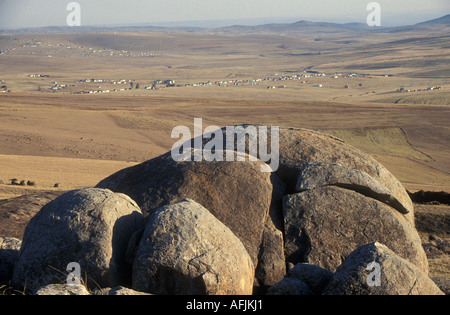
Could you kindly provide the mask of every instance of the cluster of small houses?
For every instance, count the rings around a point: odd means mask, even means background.
[[[214,83],[210,81],[205,82],[189,83],[182,85],[175,85],[175,80],[156,80],[150,85],[142,88],[146,90],[155,90],[162,87],[185,87],[210,86],[214,85],[223,87],[230,86],[255,85],[262,82],[275,82],[297,80],[302,80],[303,85],[311,83],[304,78],[319,77],[326,77],[328,74],[309,71],[306,73],[291,75],[286,75],[275,73],[264,78],[250,79],[217,80]],[[127,80],[123,79],[119,80],[99,79],[90,78],[77,81],[77,83],[105,83],[118,86],[123,85],[130,85],[130,87],[116,88],[112,89],[101,89],[101,86],[97,86],[97,89],[85,91],[76,91],[71,94],[96,94],[105,93],[126,91],[140,88],[139,83],[134,84],[134,80]],[[59,90],[66,89],[69,87],[75,87],[75,85],[59,84],[56,82],[52,82],[50,89],[54,91]],[[43,74],[29,74],[28,78],[49,78],[51,75]],[[286,88],[286,85],[271,85],[266,88],[270,89]],[[353,77],[357,76],[357,73],[346,74],[345,77]],[[335,73],[334,78],[340,77],[344,75]],[[323,84],[316,84],[315,87],[323,87]]]
[[[441,87],[429,87],[425,89],[416,89],[410,90],[412,89],[406,89],[402,87],[403,88],[398,89],[397,92],[406,93],[414,92],[427,91],[437,90],[441,90]]]
[[[320,73],[313,71],[309,71],[305,74],[285,75],[280,75],[277,73],[271,76],[270,75],[264,78],[252,79],[245,79],[243,80],[239,79],[223,81],[215,81],[214,84],[218,86],[236,86],[249,84],[252,85],[256,85],[261,82],[276,82],[283,81],[302,80],[302,84],[308,84],[311,82],[303,80],[304,78],[319,77],[324,77],[328,76],[324,73]],[[212,83],[208,81],[209,82],[203,83],[186,84],[185,86],[199,86],[212,85]],[[286,88],[286,85],[271,85],[267,87],[269,89]],[[354,73],[347,75],[349,77],[353,77],[357,75]],[[316,87],[323,87],[323,84],[317,84]],[[337,74],[333,77],[337,78],[342,74]]]
[[[51,75],[43,74],[29,74],[28,77],[31,78],[49,78],[50,76]]]
[[[238,79],[210,81],[193,83],[188,83],[180,85],[176,85],[174,80],[154,80],[152,84],[144,87],[145,90],[154,90],[166,87],[186,87],[209,86],[215,85],[221,87],[251,85],[257,85],[263,82],[279,83],[286,81],[301,80],[301,84],[311,84],[308,78],[319,77],[330,77],[335,79],[344,78],[354,78],[360,76],[356,73],[341,74],[343,73],[326,74],[314,71],[305,71],[305,73],[288,75],[275,73],[264,78],[250,79]],[[99,79],[90,78],[77,81],[77,83],[105,83],[112,86],[108,89],[102,89],[101,86],[96,86],[96,89],[72,92],[72,94],[95,94],[126,91],[141,88],[139,83],[137,83],[133,80],[127,80],[123,79],[119,80]],[[76,87],[76,85],[59,84],[53,81],[50,89],[54,91],[59,90],[66,89],[70,87]],[[436,90],[440,90],[442,87],[429,87],[426,89],[415,89],[413,90],[402,88],[396,92],[411,92]],[[27,77],[34,78],[49,78],[51,75],[43,74],[31,74]],[[279,89],[286,88],[286,85],[272,84],[267,86],[267,89]],[[321,88],[325,85],[318,83],[313,83],[315,87]],[[113,86],[125,86],[127,87],[121,87],[113,88]],[[349,89],[349,85],[345,85],[345,89]],[[360,75],[364,77],[365,75]]]
[[[132,54],[126,50],[106,49],[107,48],[100,49],[96,49],[91,47],[87,48],[83,46],[77,46],[69,45],[61,43],[53,43],[49,41],[45,43],[32,39],[31,41],[27,41],[19,40],[19,43],[24,43],[18,46],[24,48],[42,48],[39,50],[29,51],[28,54],[31,55],[36,55],[38,54],[52,56],[52,54],[56,55],[66,51],[66,57],[70,57],[78,53],[81,56],[86,57],[94,55],[99,55],[103,57],[112,56],[123,56],[128,57]],[[150,53],[143,53],[142,55],[147,57],[153,55]]]
[[[320,73],[315,71],[308,71],[307,73],[303,74],[290,75],[286,75],[278,76],[278,74],[274,75],[279,77],[271,78],[267,78],[263,80],[268,81],[285,81],[298,80],[302,80],[301,84],[310,84],[311,82],[307,80],[303,80],[306,78],[319,77],[327,77],[328,75],[324,73]],[[275,86],[271,85],[273,86],[268,86],[268,89],[286,88],[285,84],[280,86]],[[331,76],[336,79],[343,76],[342,74],[335,74]],[[346,77],[354,77],[358,75],[355,73],[351,73],[351,74],[347,74]],[[315,87],[322,88],[324,84],[315,84]]]
[[[308,80],[303,80],[306,79],[316,77],[325,77],[330,76],[336,79],[342,77],[353,78],[357,76],[356,72],[344,75],[340,73],[336,73],[331,75],[314,71],[307,71],[306,73],[290,75],[280,75],[276,73],[272,76],[267,77],[262,79],[246,80],[240,80],[230,81],[235,85],[239,85],[239,83],[251,83],[251,85],[256,85],[257,82],[274,82],[285,81],[302,80],[301,84],[308,84],[312,83]],[[266,89],[273,89],[286,88],[286,85],[269,85]],[[315,84],[315,87],[322,88],[324,84]],[[224,85],[230,82],[219,82],[219,85]]]
[[[301,83],[307,84],[311,83],[303,78],[319,77],[325,77],[328,75],[324,73],[319,73],[312,71],[307,72],[309,73],[290,75],[280,75],[277,73],[271,76],[270,75],[264,78],[250,79],[217,80],[214,83],[210,81],[193,83],[187,83],[183,85],[175,85],[175,81],[170,79],[166,80],[156,80],[150,85],[142,88],[146,90],[155,90],[162,87],[187,87],[210,86],[214,85],[223,87],[228,86],[256,85],[262,82],[273,82],[297,80],[303,80]],[[133,84],[134,80],[116,80],[118,81],[103,79],[86,79],[78,81],[81,83],[108,83],[114,85],[126,85]],[[125,88],[105,89],[106,90],[97,89],[89,91],[81,91],[75,92],[72,94],[91,94],[117,92],[131,90],[139,88],[137,83],[135,86]],[[285,85],[270,85],[267,89],[285,88]],[[357,73],[346,74],[345,77],[353,77],[357,76]],[[52,89],[57,89],[64,88],[64,86],[61,85],[57,86],[53,86]],[[344,75],[335,73],[334,78],[340,77]],[[315,87],[323,87],[323,84],[316,84]]]
[[[91,94],[104,93],[117,92],[136,89],[140,89],[140,84],[136,83],[132,80],[126,80],[122,79],[117,81],[104,79],[85,79],[78,82],[87,83],[106,83],[114,85],[130,85],[130,87],[124,88],[120,88],[101,90],[99,85],[98,90],[84,91],[75,92],[72,94]],[[145,86],[144,89],[147,90],[157,89],[157,85],[162,85],[166,87],[170,87],[175,86],[175,80],[155,80],[151,86]]]
[[[62,43],[54,43],[50,41],[42,42],[35,38],[25,40],[21,40],[11,35],[4,35],[9,37],[9,40],[14,41],[17,47],[3,47],[0,50],[0,55],[5,55],[17,50],[26,50],[27,55],[36,55],[47,56],[50,58],[57,55],[62,55],[66,57],[78,56],[85,57],[95,56],[108,57],[155,57],[155,53],[148,51],[134,53],[130,51],[122,49],[100,48],[87,47]]]

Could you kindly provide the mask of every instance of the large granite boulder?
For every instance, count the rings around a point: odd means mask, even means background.
[[[285,273],[285,266],[282,248],[283,244],[281,234],[281,197],[284,193],[284,185],[273,173],[261,172],[261,167],[268,167],[265,163],[259,160],[251,161],[246,155],[247,161],[175,161],[169,152],[139,165],[122,170],[100,182],[96,187],[109,189],[126,194],[136,201],[146,215],[150,215],[160,207],[178,202],[186,198],[192,199],[206,208],[241,240],[248,252],[255,267],[259,266],[260,274],[264,275],[260,285],[265,285],[265,279],[270,282],[272,277],[277,277],[276,281],[280,281],[279,274]],[[263,235],[265,243],[273,247],[267,249],[265,254],[261,255]],[[271,209],[274,217],[278,216],[277,228],[272,220]],[[277,262],[265,261],[271,257],[275,258]],[[279,192],[277,198],[273,198],[275,191]],[[225,156],[228,151],[222,151]]]
[[[131,276],[131,266],[127,265],[124,259],[130,236],[143,225],[144,218],[139,208],[133,200],[122,194],[114,193],[108,190],[91,188],[73,191],[64,194],[42,208],[30,222],[27,226],[19,256],[14,268],[13,283],[15,287],[24,288],[32,292],[46,285],[56,283],[65,282],[68,274],[66,270],[70,263],[77,263],[80,267],[80,273],[86,285],[112,287],[129,283]]]
[[[353,252],[337,270],[330,282],[324,290],[323,294],[328,295],[444,295],[434,282],[421,270],[416,266],[408,261],[400,257],[384,245],[376,242],[370,244],[364,245]]]
[[[400,256],[408,260],[427,273],[428,269],[428,262],[417,231],[403,215],[389,206],[377,200],[369,198],[354,191],[337,187],[330,186],[313,189],[300,193],[285,196],[283,206],[285,221],[285,244],[287,261],[296,264],[302,262],[317,265],[328,270],[333,271],[357,248],[365,244],[376,241],[384,243]]]
[[[231,230],[218,220],[204,207],[192,200],[187,199],[178,203],[160,208],[153,213],[150,217],[137,251],[133,267],[133,289],[154,294],[207,295],[252,295],[254,278],[254,267],[250,257],[240,240],[233,234]]]

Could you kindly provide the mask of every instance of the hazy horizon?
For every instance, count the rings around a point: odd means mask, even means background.
[[[302,20],[317,22],[350,23],[354,22],[365,23],[368,12],[366,8],[370,0],[318,0],[313,3],[301,0],[248,0],[244,2],[236,0],[221,1],[189,0],[172,0],[168,1],[140,0],[129,1],[121,0],[78,0],[81,7],[81,26],[122,25],[187,26],[208,27],[218,27],[236,24],[251,25],[270,23],[289,23]],[[10,29],[55,26],[65,26],[68,13],[65,6],[72,1],[50,0],[0,0],[0,29]],[[450,13],[450,0],[398,0],[394,1],[384,0],[379,0],[382,11],[382,26],[393,26],[412,25],[428,20],[438,18]]]

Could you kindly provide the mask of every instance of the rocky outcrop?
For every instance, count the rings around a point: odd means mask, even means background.
[[[92,281],[102,286],[117,286],[126,281],[126,276],[131,270],[126,264],[123,258],[131,235],[143,224],[143,216],[138,206],[127,196],[100,189],[85,189],[74,191],[64,194],[45,206],[30,222],[26,229],[23,242],[18,259],[14,267],[13,283],[15,287],[24,288],[32,292],[47,284],[60,283],[61,278],[65,281],[67,265],[73,262],[80,264],[82,274],[88,274],[87,285]]]
[[[405,260],[397,255],[387,247],[382,244],[375,242],[361,247],[354,251],[338,269],[323,293],[327,295],[443,295],[443,293],[429,277],[421,270],[416,266]]]
[[[178,202],[186,198],[192,199],[206,208],[241,240],[252,259],[254,266],[258,266],[262,238],[265,233],[265,240],[270,239],[277,244],[274,255],[280,255],[280,233],[274,229],[265,229],[266,225],[274,227],[269,214],[271,208],[274,189],[278,191],[284,190],[276,185],[283,185],[274,174],[261,172],[261,166],[266,164],[260,161],[228,162],[187,161],[175,162],[169,153],[144,163],[121,171],[100,182],[97,187],[106,188],[129,195],[134,200],[138,203],[145,214],[150,215],[160,207]],[[267,263],[263,262],[259,264],[261,273],[281,273],[277,270],[264,271],[267,266],[273,266],[271,260]],[[275,263],[275,268],[280,267],[282,273],[285,268],[279,261]],[[280,202],[276,205],[280,210]],[[260,280],[264,286],[264,280]]]
[[[189,150],[185,160],[175,161],[169,153],[111,175],[93,188],[68,192],[43,207],[27,226],[19,255],[14,258],[13,286],[35,292],[44,286],[65,282],[67,264],[74,261],[80,265],[84,283],[90,292],[103,286],[96,294],[238,294],[346,294],[440,294],[427,275],[428,263],[414,224],[414,211],[411,200],[399,181],[380,164],[367,155],[335,138],[309,130],[280,128],[279,139],[279,161],[269,161],[278,167],[274,173],[263,172],[269,168],[266,157],[248,155],[258,152],[244,147],[243,152],[237,152],[242,142],[228,147],[229,151],[216,150],[213,155],[240,157],[237,161],[196,160],[199,149]],[[382,266],[382,289],[378,291],[361,283],[363,269],[374,260]],[[193,139],[195,143],[211,147],[207,142]],[[277,140],[268,136],[268,147]],[[67,287],[59,286],[60,293],[68,292]],[[407,279],[399,279],[399,273],[407,275]]]
[[[187,199],[175,204],[163,207],[154,212],[150,218],[139,245],[133,267],[133,289],[158,294],[205,295],[252,295],[254,278],[254,267],[250,257],[239,239],[223,224],[218,220],[206,209],[194,201]]]
[[[90,295],[89,291],[87,290],[85,286],[81,285],[56,284],[50,284],[40,288],[36,291],[34,295],[43,296],[79,296]]]

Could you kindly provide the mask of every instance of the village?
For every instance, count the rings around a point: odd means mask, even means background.
[[[234,79],[218,80],[210,80],[198,82],[177,82],[172,79],[158,79],[140,82],[135,79],[121,79],[91,78],[81,79],[70,82],[60,82],[51,80],[49,83],[40,82],[36,90],[42,92],[62,92],[72,94],[91,94],[114,93],[136,90],[159,90],[167,88],[194,87],[204,87],[213,86],[226,88],[233,87],[256,87],[268,89],[283,89],[295,86],[299,86],[303,85],[318,88],[326,88],[329,86],[324,82],[330,82],[329,80],[347,79],[342,85],[337,85],[344,89],[362,87],[362,83],[358,83],[357,78],[373,78],[374,76],[390,78],[390,75],[374,75],[354,73],[326,73],[308,70],[297,73],[278,73],[270,74],[261,78],[240,78],[236,75]],[[427,87],[412,89],[401,87],[395,90],[391,93],[411,93],[415,92],[441,90],[440,86],[434,87]],[[41,80],[53,78],[51,74],[44,74],[28,74],[27,77],[31,79],[41,79]],[[348,82],[349,79],[355,79],[355,83],[352,87]],[[287,84],[291,81],[296,81],[298,85]],[[43,86],[47,84],[51,85],[45,87]],[[333,84],[334,88],[337,84]],[[5,87],[2,91],[6,91]]]
[[[25,39],[20,39],[11,35],[4,35],[11,41],[13,46],[10,45],[2,48],[0,51],[0,55],[16,54],[32,56],[42,56],[50,58],[56,56],[68,58],[69,57],[147,57],[154,57],[155,53],[148,51],[136,52],[132,52],[122,49],[100,48],[88,47],[65,43],[60,43],[49,41],[44,42],[34,38],[23,40]]]
[[[135,79],[120,79],[116,80],[101,78],[90,78],[77,80],[74,82],[61,84],[56,81],[52,81],[50,87],[44,89],[41,84],[37,90],[42,92],[47,91],[55,92],[58,91],[65,91],[74,94],[95,94],[119,92],[142,89],[147,90],[157,90],[165,88],[184,87],[198,87],[211,86],[226,87],[249,86],[262,86],[271,89],[286,88],[286,85],[279,85],[286,81],[300,81],[299,84],[314,84],[315,87],[323,87],[323,84],[315,84],[307,80],[314,77],[325,77],[330,76],[336,79],[343,77],[352,78],[359,76],[355,73],[343,74],[339,73],[335,74],[328,74],[311,71],[305,71],[304,73],[292,74],[277,73],[268,75],[263,78],[247,79],[241,79],[237,78],[233,79],[198,82],[186,82],[176,84],[175,80],[171,79],[162,80],[158,79],[147,82],[143,85]],[[27,78],[51,78],[50,74],[29,74]],[[81,86],[84,89],[80,90]]]
[[[261,88],[271,90],[299,88],[303,86],[308,87],[330,89],[357,89],[363,87],[364,79],[379,78],[391,78],[392,74],[373,74],[350,72],[331,72],[313,71],[311,66],[298,71],[287,71],[280,73],[272,73],[257,77],[251,74],[229,75],[224,79],[210,78],[209,80],[197,81],[186,79],[164,78],[152,78],[148,80],[125,78],[114,79],[110,78],[82,78],[75,80],[69,80],[50,73],[32,73],[27,75],[30,85],[28,89],[40,92],[75,94],[90,94],[119,93],[138,90],[142,93],[169,88],[193,87],[198,88],[214,86],[224,88],[246,87],[251,88]],[[12,44],[1,48],[0,55],[13,54],[43,56],[47,58],[60,57],[117,57],[121,58],[138,57],[160,57],[150,49],[133,52],[125,49],[96,48],[78,44],[48,40],[43,40],[33,37],[28,39],[7,35]],[[390,91],[390,93],[410,93],[426,91],[439,91],[441,86],[403,86],[399,84]],[[18,90],[13,83],[7,85],[3,83],[0,87],[0,93],[14,92]],[[172,70],[172,65],[166,67]]]

